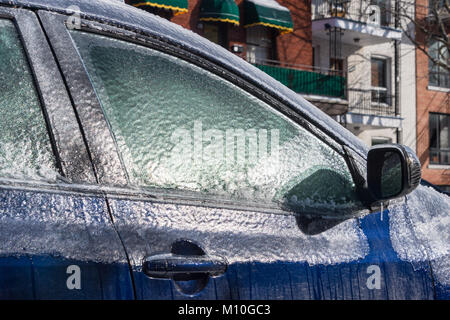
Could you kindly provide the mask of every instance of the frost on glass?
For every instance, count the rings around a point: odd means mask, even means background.
[[[28,63],[17,32],[13,23],[8,20],[0,20],[0,153],[0,177],[29,178],[42,179],[40,178],[54,179],[57,171],[43,115]]]
[[[356,203],[353,183],[345,161],[339,154],[307,131],[272,109],[268,105],[221,78],[187,62],[144,47],[98,35],[72,31],[72,35],[86,66],[118,145],[120,152],[133,184],[142,186],[195,191],[235,199],[246,199],[259,202],[277,202],[298,210],[315,208],[348,209]]]

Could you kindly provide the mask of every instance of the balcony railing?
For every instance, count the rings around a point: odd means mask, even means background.
[[[296,64],[283,63],[279,61],[271,60],[257,60],[255,61],[249,61],[260,69],[285,85],[297,93],[345,99],[346,95],[346,84],[347,80],[344,72],[327,69],[323,69],[314,67]]]
[[[387,89],[383,88],[375,88],[371,90],[353,89],[348,89],[349,112],[360,114],[382,116],[395,116],[395,110],[394,99],[396,98],[388,93]]]
[[[347,88],[347,78],[345,73],[327,69],[322,69],[309,66],[294,64],[290,64],[272,60],[258,60],[256,61],[249,61],[257,67],[285,85],[297,93],[326,97],[327,98],[338,98],[347,101],[349,106],[348,111],[353,113],[369,115],[386,116],[395,116],[394,96],[390,94],[387,88],[373,88],[369,90]]]
[[[395,23],[392,9],[387,1],[373,1],[339,0],[312,0],[312,19],[314,20],[328,18],[337,17],[360,22],[374,24],[387,27],[394,27]]]

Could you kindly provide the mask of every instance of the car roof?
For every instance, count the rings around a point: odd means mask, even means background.
[[[254,83],[294,109],[325,132],[333,136],[365,157],[368,150],[367,145],[330,117],[302,97],[265,73],[229,51],[211,42],[197,34],[167,20],[117,0],[0,0],[0,5],[26,8],[34,10],[38,9],[73,15],[74,10],[80,13],[81,18],[94,19],[107,23],[142,31],[177,44],[185,49],[216,63]]]

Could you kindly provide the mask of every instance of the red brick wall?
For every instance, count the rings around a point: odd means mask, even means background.
[[[429,154],[428,150],[429,146],[429,113],[433,112],[450,114],[450,93],[428,90],[428,57],[420,48],[416,49],[417,93],[417,154],[421,162],[423,172],[421,177],[436,185],[450,185],[450,169],[432,169],[428,168],[429,164]],[[427,12],[426,8],[427,0],[418,0],[416,5],[420,6],[417,11],[416,17],[420,18]],[[423,44],[425,41],[425,36],[417,32],[417,41]]]
[[[289,63],[308,65],[312,65],[311,18],[311,0],[277,0],[280,4],[285,6],[290,9],[294,24],[294,32],[287,34],[277,36],[277,54],[278,60]],[[175,16],[170,20],[201,35],[203,31],[197,27],[199,22],[198,17],[201,0],[189,0],[189,12]],[[244,46],[244,51],[240,56],[244,58],[246,55],[246,29],[242,26],[244,19],[244,15],[243,0],[235,0],[240,9],[240,14],[241,26],[236,26],[229,24],[228,29],[228,36],[230,48],[234,44],[238,44]]]
[[[313,62],[312,49],[311,13],[311,0],[302,1],[296,0],[279,0],[278,2],[290,9],[290,10],[294,25],[294,32],[284,35],[278,36],[277,43],[278,58],[280,61],[305,65],[312,66]]]

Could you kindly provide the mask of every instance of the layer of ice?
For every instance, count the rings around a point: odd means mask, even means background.
[[[401,259],[412,262],[431,261],[434,275],[439,282],[446,285],[450,285],[450,197],[444,195],[429,187],[420,186],[413,193],[407,196],[407,202],[390,208],[390,235],[393,247]]]
[[[70,1],[64,0],[0,0],[0,3],[6,3],[21,7],[33,7],[73,14],[73,5],[80,8],[81,16],[90,16],[106,22],[118,23],[133,29],[143,30],[160,38],[176,42],[183,47],[221,65],[249,80],[257,83],[268,92],[278,96],[279,100],[287,103],[309,118],[323,130],[335,136],[365,156],[368,148],[363,142],[342,126],[323,112],[294,92],[262,71],[225,49],[192,32],[164,19],[128,5],[115,1],[93,0],[74,0]]]

